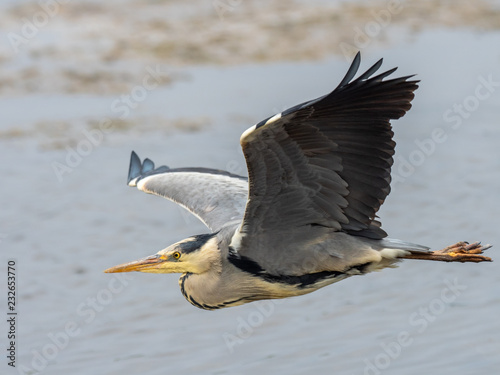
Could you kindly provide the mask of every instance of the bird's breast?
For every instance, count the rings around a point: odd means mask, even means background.
[[[243,290],[238,290],[237,286],[229,282],[227,284],[223,283],[222,278],[213,275],[185,273],[179,278],[179,285],[182,293],[186,300],[196,307],[206,310],[212,310],[239,305],[253,301],[255,299],[243,292]]]

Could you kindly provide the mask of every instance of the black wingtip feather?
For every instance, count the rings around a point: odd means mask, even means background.
[[[375,82],[377,82],[381,81],[386,77],[390,75],[396,71],[399,68],[395,67],[372,78],[371,80]],[[403,79],[407,77],[405,77],[401,77],[397,79]]]
[[[142,167],[140,159],[138,155],[133,151],[132,150],[131,157],[129,167],[129,169],[127,183],[128,184],[135,178],[141,175],[141,169]]]
[[[148,172],[154,170],[155,166],[154,162],[148,158],[146,158],[143,162],[142,164],[141,171],[140,170],[141,175],[145,175]]]
[[[360,81],[364,80],[368,78],[376,72],[381,66],[383,62],[383,58],[381,58],[371,67],[364,73],[355,80],[354,82]],[[391,73],[398,68],[395,68],[390,71]]]
[[[360,53],[359,51],[358,51],[348,71],[340,83],[337,88],[339,88],[345,85],[351,81],[356,74],[359,68],[361,60]]]

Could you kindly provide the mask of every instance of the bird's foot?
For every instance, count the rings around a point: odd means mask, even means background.
[[[480,242],[475,242],[470,244],[467,242],[462,241],[447,247],[441,250],[434,251],[430,253],[442,259],[435,259],[445,261],[451,262],[452,261],[465,262],[474,262],[491,261],[491,258],[481,255],[483,252],[492,247],[491,245],[482,246]]]
[[[492,261],[491,258],[481,255],[487,249],[491,248],[491,245],[482,246],[480,242],[475,242],[471,244],[464,242],[459,242],[440,250],[430,252],[412,251],[407,255],[402,258],[408,259],[416,259],[440,261],[451,262],[475,262]]]

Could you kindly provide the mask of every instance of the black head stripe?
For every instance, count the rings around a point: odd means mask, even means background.
[[[192,238],[188,241],[179,244],[179,247],[182,252],[186,254],[198,250],[208,241],[217,234],[215,233],[212,233],[208,234],[204,234],[192,236]]]

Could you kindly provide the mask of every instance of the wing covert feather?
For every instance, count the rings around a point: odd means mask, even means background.
[[[183,168],[171,169],[165,166],[154,168],[154,163],[147,158],[142,165],[136,153],[132,152],[128,181],[129,186],[136,186],[139,190],[166,198],[184,207],[196,216],[214,232],[219,230],[226,224],[237,221],[241,221],[243,216],[248,193],[248,184],[246,178],[223,171],[205,168]]]
[[[409,80],[411,76],[382,80],[395,71],[395,68],[371,78],[381,65],[382,59],[357,78],[353,80],[359,65],[359,53],[340,85],[329,94],[293,107],[263,121],[244,132],[240,140],[247,164],[249,179],[249,196],[242,225],[236,234],[238,246],[237,252],[272,268],[271,262],[282,256],[274,253],[284,250],[275,250],[277,237],[287,242],[286,234],[296,230],[304,234],[303,243],[309,242],[306,228],[322,227],[330,230],[373,239],[383,239],[386,235],[376,218],[376,213],[390,192],[391,170],[395,146],[390,120],[402,117],[410,108],[418,80]]]

